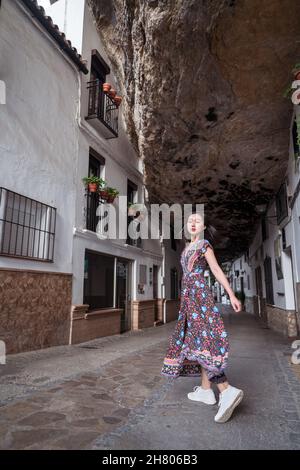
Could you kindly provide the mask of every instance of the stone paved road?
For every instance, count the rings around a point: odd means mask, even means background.
[[[52,348],[41,351],[9,356],[7,366],[0,366],[0,449],[178,449],[182,450],[203,449],[300,449],[300,377],[298,368],[290,364],[292,342],[258,324],[251,314],[235,314],[229,307],[221,306],[230,337],[231,359],[228,374],[232,384],[242,388],[246,394],[244,400],[236,410],[231,420],[224,424],[216,424],[213,419],[218,407],[190,401],[185,394],[199,383],[199,378],[182,377],[175,379],[160,376],[162,361],[168,345],[168,339],[175,326],[175,322],[158,327],[102,339],[76,346]]]

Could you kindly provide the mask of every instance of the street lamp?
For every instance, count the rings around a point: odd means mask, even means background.
[[[264,204],[259,204],[255,205],[255,209],[257,213],[258,214],[264,216],[264,218],[277,218],[277,215],[271,216],[269,216],[265,215],[267,210],[267,203],[262,203]]]

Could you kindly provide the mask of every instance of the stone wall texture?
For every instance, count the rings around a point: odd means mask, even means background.
[[[150,300],[141,300],[132,302],[132,328],[135,330],[154,326],[155,320],[155,309],[156,299]]]
[[[144,161],[147,188],[151,202],[180,203],[204,203],[206,213],[221,234],[217,252],[223,261],[238,256],[246,250],[256,231],[260,216],[255,209],[256,205],[270,201],[278,189],[287,166],[289,147],[289,131],[292,106],[291,100],[283,98],[283,93],[293,79],[292,68],[298,62],[300,34],[299,24],[300,0],[284,0],[88,0],[118,83],[118,89],[123,97],[122,108],[127,131],[136,149]]]
[[[7,353],[15,353],[46,348],[52,346],[68,344],[69,340],[71,304],[72,274],[42,272],[38,271],[28,271],[5,269],[0,269],[0,339],[5,341]]]
[[[110,336],[121,333],[121,319],[122,309],[106,309],[95,311],[87,312],[88,305],[74,305],[72,308],[72,318],[70,338],[70,344],[75,344],[84,342],[106,336]]]
[[[267,304],[266,306],[268,322],[268,326],[275,331],[282,334],[287,337],[296,337],[298,333],[296,313],[293,311],[286,310],[276,307]]]

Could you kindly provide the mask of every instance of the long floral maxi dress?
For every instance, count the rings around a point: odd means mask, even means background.
[[[215,304],[213,296],[205,277],[204,272],[207,262],[204,254],[209,246],[213,248],[210,242],[204,238],[197,241],[183,251],[181,255],[181,263],[183,271],[179,316],[173,333],[169,341],[169,345],[160,374],[173,377],[184,376],[201,376],[201,366],[205,367],[209,380],[217,383],[227,380],[224,370],[227,366],[229,346],[227,333],[219,309]]]

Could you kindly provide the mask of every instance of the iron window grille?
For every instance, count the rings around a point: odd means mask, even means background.
[[[2,187],[0,187],[0,255],[5,256],[22,258],[49,262],[53,262],[56,220],[56,208]]]

